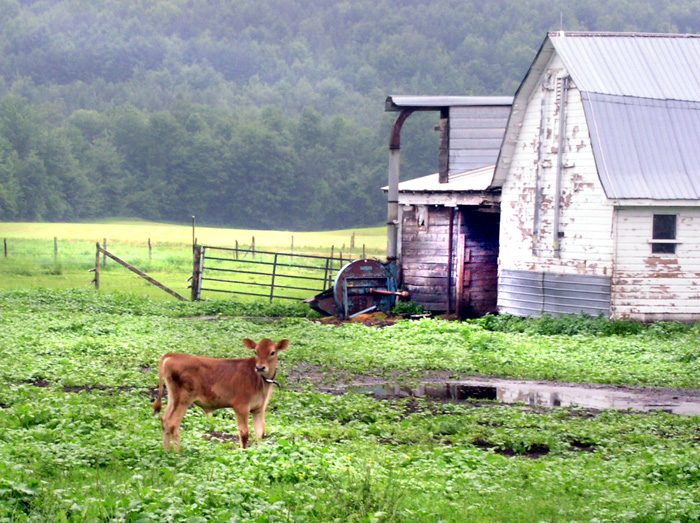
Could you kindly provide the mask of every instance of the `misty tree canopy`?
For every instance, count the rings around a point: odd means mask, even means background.
[[[379,188],[386,183],[389,132],[393,115],[384,113],[383,102],[388,94],[449,95],[513,95],[548,29],[700,33],[700,8],[694,0],[410,0],[398,4],[389,0],[139,0],[0,0],[0,221],[55,221],[118,217],[183,222],[194,214],[202,224],[237,227],[309,230],[376,225],[385,221],[385,197]],[[402,131],[402,180],[437,171],[437,114],[412,115]]]

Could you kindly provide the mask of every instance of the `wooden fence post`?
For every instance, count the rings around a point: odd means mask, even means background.
[[[105,268],[106,268],[106,262],[107,258],[105,254],[103,254],[102,267]],[[105,237],[103,240],[103,249],[106,250],[107,250],[107,240]]]
[[[8,247],[7,238],[4,238],[4,255],[6,259],[8,256]]]
[[[57,237],[54,237],[54,263],[57,263],[58,261],[58,244]]]
[[[362,251],[362,259],[366,259],[366,246],[367,245],[363,244]]]
[[[201,267],[202,247],[196,243],[194,247],[192,283],[191,289],[191,300],[196,301],[200,299],[201,287]]]
[[[253,235],[252,240],[251,248],[252,254],[252,258],[255,259],[256,257],[256,251],[255,238]]]
[[[94,268],[95,275],[93,282],[94,282],[96,290],[100,290],[100,244],[96,242],[95,270]]]
[[[238,261],[239,257],[239,247],[238,240],[236,240],[235,243],[235,257]]]
[[[151,238],[148,238],[148,242],[149,258],[149,262],[151,262],[152,258],[152,247]]]

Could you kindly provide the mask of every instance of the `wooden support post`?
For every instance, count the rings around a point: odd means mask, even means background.
[[[350,245],[350,249],[353,250],[354,250],[355,246],[355,232],[353,232],[351,236]]]
[[[54,237],[54,262],[57,263],[58,263],[58,242],[57,237]]]
[[[291,251],[292,257],[294,254],[294,237],[292,234],[291,239]]]
[[[252,240],[251,248],[252,254],[252,258],[255,259],[256,257],[256,249],[255,242],[255,238],[253,235]]]
[[[238,240],[236,240],[235,243],[235,256],[238,261],[239,258],[239,247]]]
[[[469,292],[465,293],[465,288],[468,284],[469,280],[465,278],[465,266],[469,261],[470,256],[466,248],[466,231],[463,230],[463,213],[459,212],[457,217],[458,221],[457,232],[458,236],[457,241],[457,264],[456,268],[457,272],[456,291],[456,313],[460,319],[464,317],[465,313],[465,309],[468,304]]]
[[[363,244],[362,249],[362,259],[366,259],[366,246],[367,245]]]
[[[102,265],[105,269],[106,267],[106,262],[107,258],[106,255],[103,255]],[[105,251],[107,248],[107,240],[105,237],[103,240],[103,245],[102,247]]]
[[[152,245],[151,238],[148,238],[148,242],[149,258],[149,262],[151,262],[152,258]]]
[[[4,257],[7,258],[8,256],[8,247],[7,238],[4,238]]]

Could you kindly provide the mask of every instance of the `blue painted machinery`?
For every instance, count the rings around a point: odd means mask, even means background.
[[[350,319],[361,314],[376,312],[390,313],[400,297],[408,297],[409,292],[397,290],[396,263],[383,263],[378,260],[366,259],[352,261],[345,266],[337,273],[333,286],[312,298],[305,300],[311,308],[324,315],[337,317],[341,319]]]

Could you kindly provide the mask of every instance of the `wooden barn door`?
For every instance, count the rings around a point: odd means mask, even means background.
[[[497,267],[499,244],[499,223],[500,213],[479,211],[471,208],[460,208],[458,215],[458,234],[454,260],[454,279],[456,312],[462,318],[478,317],[497,311],[497,286],[498,282]]]

